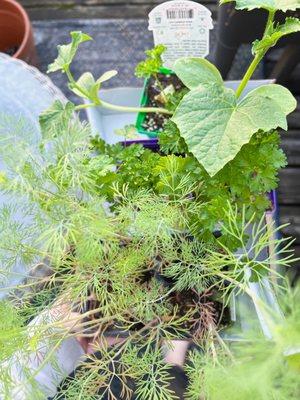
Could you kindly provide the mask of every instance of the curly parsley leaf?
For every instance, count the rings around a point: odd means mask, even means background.
[[[188,152],[188,150],[183,138],[180,135],[180,133],[175,123],[169,120],[166,124],[163,132],[159,133],[158,140],[161,151],[166,154],[184,154]]]
[[[115,129],[114,133],[119,136],[120,136],[126,140],[131,139],[136,139],[138,136],[138,132],[135,125],[131,124],[129,125],[125,125],[123,128],[119,129]]]
[[[140,78],[148,78],[152,75],[153,75],[157,74],[162,66],[163,66],[162,55],[166,50],[165,46],[161,44],[157,45],[153,49],[147,50],[145,52],[147,56],[146,60],[143,61],[138,64],[135,70],[135,75]]]

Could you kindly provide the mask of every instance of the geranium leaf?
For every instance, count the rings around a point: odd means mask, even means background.
[[[280,127],[287,130],[286,116],[296,108],[296,101],[290,92],[285,88],[279,85],[268,85],[262,86],[252,91],[242,100],[238,102],[233,90],[214,84],[208,88],[199,87],[190,91],[182,100],[175,112],[172,119],[177,125],[190,151],[204,167],[211,177],[219,171],[231,160],[237,155],[243,145],[249,142],[253,134],[260,130],[267,131]]]
[[[196,88],[200,85],[205,86],[215,83],[223,84],[223,80],[220,73],[216,67],[211,63],[205,59],[199,58],[181,58],[176,61],[173,69],[176,74],[186,87],[190,89]]]
[[[244,9],[251,10],[259,8],[263,8],[270,11],[283,10],[281,11],[294,10],[300,8],[300,0],[235,0],[236,5],[236,9]],[[234,0],[220,0],[220,4],[223,4],[232,2]]]
[[[278,25],[275,29],[275,32],[279,33],[283,36],[284,35],[286,35],[300,31],[300,21],[298,18],[288,17],[283,24]]]
[[[75,105],[70,102],[65,103],[65,104],[58,100],[56,100],[49,108],[42,112],[39,118],[39,121],[42,133],[43,138],[50,138],[57,134],[60,129],[65,129],[69,122],[75,109]]]
[[[79,31],[74,31],[70,33],[71,37],[71,43],[65,45],[61,45],[57,46],[58,50],[58,56],[53,63],[49,65],[47,72],[54,72],[60,70],[65,71],[70,65],[75,55],[80,44],[86,41],[92,40],[92,38],[88,35]]]
[[[281,37],[294,33],[295,33],[300,31],[300,20],[296,18],[287,18],[284,23],[285,24],[280,24],[275,27],[269,35],[265,36],[262,40],[258,40],[253,43],[253,47],[252,52],[254,54],[262,50],[267,49],[275,45]]]

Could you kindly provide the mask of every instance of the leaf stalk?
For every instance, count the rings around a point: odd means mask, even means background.
[[[172,112],[168,110],[163,108],[149,107],[132,107],[120,106],[112,104],[109,103],[102,100],[100,100],[100,106],[101,106],[108,109],[116,111],[130,112],[139,113],[137,112],[150,113],[159,113],[168,115],[172,115],[173,113]]]
[[[238,100],[239,99],[244,90],[256,69],[268,50],[270,49],[268,48],[256,54],[250,65],[247,70],[236,92],[236,96]],[[264,38],[267,34],[272,23],[273,24],[275,13],[274,11],[269,11],[268,19],[267,22],[263,37]]]
[[[236,92],[236,96],[238,100],[239,99],[244,90],[252,76],[263,57],[265,53],[263,54],[257,54],[255,57],[252,61],[238,88]]]

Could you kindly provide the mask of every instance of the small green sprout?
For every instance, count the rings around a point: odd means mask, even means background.
[[[126,139],[134,139],[138,137],[138,133],[136,128],[135,125],[125,125],[124,128],[119,129],[115,129],[115,131],[114,131],[116,135],[124,137]]]

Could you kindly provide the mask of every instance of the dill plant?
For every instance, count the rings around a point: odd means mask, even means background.
[[[263,287],[269,274],[274,278],[268,282],[278,294],[292,299],[291,291],[285,289],[279,274],[271,268],[274,255],[264,251],[272,243],[278,266],[286,267],[294,261],[290,239],[280,239],[273,235],[281,228],[265,225],[264,212],[269,205],[266,192],[276,187],[278,169],[285,165],[285,156],[279,148],[278,126],[284,127],[286,116],[294,106],[294,98],[284,89],[272,86],[256,92],[248,102],[259,99],[267,114],[276,109],[276,120],[265,124],[259,119],[249,130],[235,148],[226,148],[225,163],[217,157],[214,165],[203,154],[203,149],[187,131],[186,107],[192,97],[196,115],[201,119],[203,96],[212,95],[218,103],[226,91],[215,68],[205,60],[179,60],[175,71],[190,90],[169,109],[120,107],[103,101],[98,93],[102,83],[117,73],[111,70],[97,79],[87,72],[76,81],[71,72],[71,64],[80,43],[90,40],[89,35],[73,31],[71,43],[59,47],[59,56],[49,68],[49,72],[60,70],[68,76],[70,89],[91,103],[76,105],[57,101],[40,116],[41,135],[36,144],[29,127],[17,121],[12,126],[5,117],[1,118],[1,156],[7,164],[0,176],[1,190],[7,197],[8,203],[1,211],[0,275],[3,282],[11,280],[20,261],[26,266],[25,281],[2,290],[7,294],[0,304],[0,361],[1,395],[6,400],[22,395],[28,400],[44,398],[43,388],[35,378],[46,364],[58,369],[54,355],[64,339],[79,336],[93,342],[94,354],[88,355],[72,378],[68,378],[56,398],[92,400],[108,398],[113,399],[173,400],[177,397],[171,386],[170,367],[164,361],[164,349],[173,347],[172,340],[190,340],[197,348],[187,354],[185,369],[190,381],[185,398],[215,400],[238,399],[278,400],[295,397],[297,392],[296,372],[299,367],[299,321],[297,312],[290,301],[286,319],[274,312],[251,288],[254,281]],[[79,121],[77,111],[94,106],[137,112],[159,112],[173,116],[159,139],[161,153],[153,153],[137,145],[123,148],[120,144],[110,146],[99,139],[91,139],[90,125]],[[220,332],[230,322],[222,317],[237,294],[247,294],[263,317],[272,336],[267,339],[257,334],[229,347]],[[236,94],[238,99],[254,69],[265,53],[280,37],[299,29],[299,21],[288,19],[283,26],[272,23],[276,7],[286,11],[285,2],[267,2],[256,0],[250,6],[267,8],[270,15],[263,39],[254,44],[254,59]],[[29,367],[32,354],[40,354],[42,342],[46,340],[52,351],[43,355],[35,370]],[[161,48],[147,54],[156,61],[154,75],[160,65]],[[22,371],[22,379],[16,384],[13,377],[17,364]],[[240,109],[244,110],[245,103],[236,102],[236,114],[228,116],[234,121]],[[22,218],[25,224],[14,221],[14,208]],[[113,347],[108,344],[111,335],[119,338]],[[247,8],[246,2],[237,1],[237,8]],[[288,2],[291,9],[299,8],[298,2]],[[208,133],[207,121],[203,122],[202,131]],[[225,136],[229,130],[226,123],[222,132]]]

